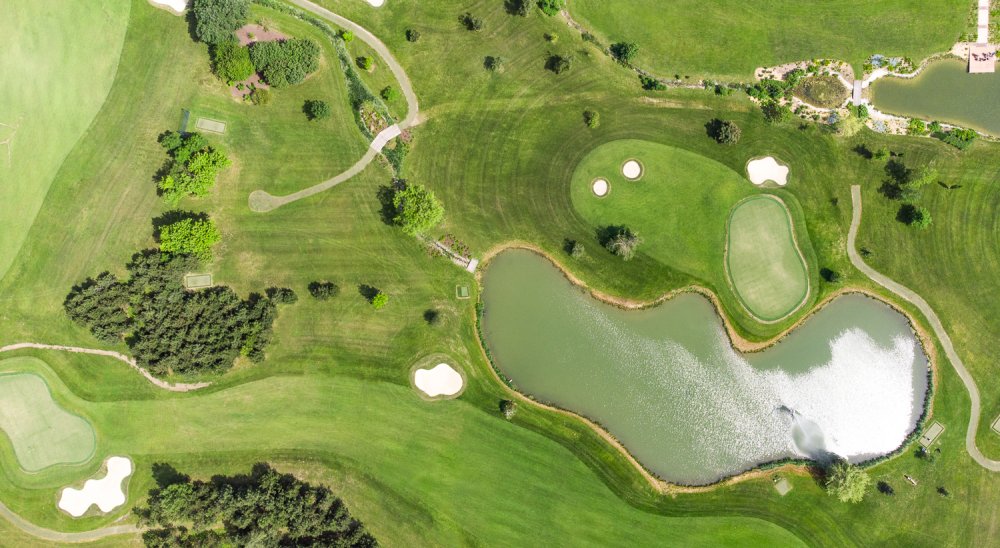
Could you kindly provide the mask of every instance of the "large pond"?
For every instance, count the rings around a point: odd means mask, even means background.
[[[930,63],[917,77],[910,79],[887,77],[871,83],[872,104],[883,112],[954,123],[996,135],[1000,135],[1000,73],[968,74],[966,62],[958,59],[946,59]]]
[[[928,362],[906,319],[885,304],[859,295],[841,296],[768,351],[744,355],[734,350],[711,302],[698,294],[682,294],[655,308],[628,312],[597,301],[567,280],[549,261],[531,252],[518,250],[503,252],[490,263],[484,277],[484,335],[499,367],[524,393],[591,418],[610,430],[641,463],[664,479],[682,484],[704,484],[786,456],[825,459],[835,454],[856,462],[893,451],[916,426],[926,392]]]

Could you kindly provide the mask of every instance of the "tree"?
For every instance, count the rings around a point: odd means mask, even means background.
[[[375,310],[379,310],[383,308],[387,305],[389,301],[389,296],[380,290],[371,298],[371,304]]]
[[[496,56],[487,56],[484,61],[484,66],[488,71],[497,73],[501,73],[504,71],[504,67],[505,63],[502,57]]]
[[[538,3],[539,8],[547,15],[552,16],[556,15],[565,5],[565,0],[539,0]]]
[[[942,132],[942,124],[938,121],[932,121],[928,127],[929,133],[936,134]]]
[[[721,120],[715,119],[710,124],[710,131],[714,139],[721,144],[734,144],[738,143],[741,137],[741,129],[734,121],[728,120]]]
[[[825,267],[820,270],[821,277],[827,282],[833,284],[838,284],[841,280],[841,275],[837,272],[831,269]]]
[[[194,34],[197,39],[205,43],[214,44],[220,43],[230,38],[233,32],[245,24],[249,16],[249,0],[193,0],[191,11],[194,19]]]
[[[912,176],[906,184],[915,189],[919,189],[931,184],[938,182],[939,178],[939,174],[936,169],[926,167],[921,169]]]
[[[777,123],[786,121],[790,118],[792,114],[789,107],[773,100],[762,102],[761,109],[765,119],[768,123]]]
[[[198,133],[190,133],[182,136],[174,132],[167,132],[160,136],[160,142],[168,151],[170,158],[161,171],[162,175],[157,181],[158,188],[168,204],[175,205],[185,196],[205,197],[214,185],[218,173],[230,165],[231,163],[224,153],[208,145],[206,140]]]
[[[863,500],[866,491],[872,480],[865,471],[843,460],[834,463],[827,476],[826,487],[828,494],[835,497],[840,501],[846,503],[857,503]]]
[[[532,0],[506,0],[505,5],[505,9],[509,14],[524,17],[529,16],[532,5]]]
[[[600,113],[596,111],[592,110],[585,110],[583,114],[584,120],[587,127],[591,129],[597,129],[600,125]]]
[[[394,87],[390,86],[386,86],[381,90],[380,95],[383,100],[391,102],[397,99],[400,94],[398,90]]]
[[[357,66],[363,70],[367,71],[371,71],[374,65],[374,61],[372,57],[366,56],[359,56],[356,60]]]
[[[272,97],[269,89],[262,88],[254,88],[249,96],[251,101],[254,105],[261,106],[269,104]]]
[[[416,42],[421,38],[421,34],[418,30],[410,28],[412,29],[406,29],[405,34],[406,40],[411,43]]]
[[[306,100],[303,107],[303,110],[306,114],[309,120],[321,120],[329,117],[331,113],[331,107],[327,102],[320,100]]]
[[[927,127],[924,121],[919,119],[913,118],[908,122],[908,126],[907,130],[909,135],[925,135],[927,132]]]
[[[516,415],[517,409],[517,402],[510,400],[504,399],[499,401],[499,408],[504,417],[508,420],[510,420]]]
[[[306,76],[318,70],[319,66],[320,47],[316,42],[310,39],[291,38],[279,41],[256,42],[250,46],[250,57],[257,72],[261,73],[263,79],[268,85],[278,88],[298,83],[304,80]]]
[[[395,212],[393,219],[394,224],[401,227],[404,233],[411,235],[424,233],[444,220],[444,210],[443,206],[433,193],[421,185],[406,185],[405,187],[395,192],[392,201]]]
[[[271,287],[266,290],[266,293],[269,299],[278,304],[294,304],[298,299],[297,295],[291,288],[275,287]]]
[[[207,261],[212,259],[212,253],[211,248],[221,240],[221,234],[213,221],[209,219],[201,219],[188,217],[161,227],[159,238],[161,251],[172,254],[192,255],[202,260]]]
[[[887,147],[883,145],[883,146],[876,150],[873,155],[873,158],[877,160],[884,161],[888,159],[890,155],[890,151]]]
[[[427,309],[423,314],[423,318],[427,324],[433,326],[441,324],[441,316],[440,312],[434,309]]]
[[[346,43],[350,43],[354,40],[355,36],[353,32],[345,30],[341,30],[340,35],[341,39]]]
[[[225,40],[211,47],[213,66],[215,73],[222,79],[228,83],[241,81],[250,78],[255,72],[254,66],[250,59],[249,48],[241,47],[236,40]]]
[[[570,69],[572,62],[571,58],[565,56],[554,54],[550,54],[546,62],[545,68],[557,74],[561,74]]]
[[[610,48],[611,55],[618,61],[623,64],[627,65],[631,64],[637,54],[639,49],[637,44],[630,42],[619,42],[611,45]]]
[[[641,237],[630,229],[623,226],[617,226],[606,229],[604,247],[613,254],[618,256],[626,261],[631,260],[634,256],[636,248],[642,243]]]
[[[475,16],[469,12],[467,12],[458,18],[468,31],[481,31],[484,26],[483,20],[480,18]]]
[[[930,227],[932,223],[932,218],[929,210],[922,206],[917,206],[912,217],[912,225],[920,229],[926,229]]]
[[[309,284],[308,288],[309,292],[315,299],[323,301],[327,300],[339,294],[339,287],[333,283],[328,281],[314,281]]]

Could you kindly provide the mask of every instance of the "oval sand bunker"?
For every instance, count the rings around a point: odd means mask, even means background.
[[[451,396],[456,394],[463,388],[464,382],[462,377],[456,370],[446,363],[441,363],[431,369],[417,369],[414,374],[414,383],[418,389],[429,397],[446,396]]]
[[[609,191],[609,184],[607,180],[603,179],[595,179],[592,184],[592,190],[595,195],[599,197],[603,197],[607,195]]]
[[[622,167],[622,175],[628,179],[633,180],[638,179],[642,174],[642,165],[636,160],[627,160]]]
[[[769,180],[781,186],[787,185],[788,167],[780,164],[771,156],[770,156],[749,161],[746,167],[749,179],[755,185],[760,185]]]
[[[82,489],[67,487],[62,492],[58,507],[74,517],[80,517],[93,505],[97,505],[101,512],[107,513],[124,504],[126,499],[122,486],[123,481],[132,474],[132,462],[126,457],[110,457],[105,464],[107,472],[103,478],[87,480]]]

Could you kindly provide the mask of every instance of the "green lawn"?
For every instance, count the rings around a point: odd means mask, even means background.
[[[743,304],[757,317],[765,321],[776,321],[791,313],[804,303],[809,293],[809,274],[796,241],[791,216],[783,202],[770,195],[762,194],[744,200],[732,209],[727,223],[726,269],[735,291]]]
[[[665,77],[707,76],[750,80],[755,68],[815,58],[829,58],[847,61],[858,70],[864,60],[875,53],[908,56],[917,61],[931,54],[949,50],[966,30],[971,4],[946,0],[885,0],[878,2],[858,0],[772,0],[753,2],[738,0],[717,0],[710,2],[691,0],[631,0],[627,6],[604,0],[569,0],[569,11],[576,20],[607,43],[630,40],[641,47],[635,63]]]
[[[126,0],[110,0],[101,3],[79,2],[4,2],[0,7],[0,35],[4,36],[4,52],[0,59],[0,73],[5,83],[0,88],[0,141],[0,192],[0,227],[0,279],[4,276],[22,245],[57,171],[69,152],[81,138],[104,103],[114,78],[129,16],[130,3]]]
[[[23,474],[9,445],[0,443],[0,500],[34,522],[63,530],[87,530],[116,520],[152,486],[149,466],[165,461],[201,477],[243,471],[260,459],[331,486],[386,545],[617,545],[967,545],[993,545],[1000,534],[994,511],[1000,495],[996,477],[974,465],[963,451],[968,396],[946,362],[940,363],[932,416],[947,426],[933,464],[905,454],[871,468],[873,479],[891,483],[897,496],[870,494],[861,505],[840,505],[806,474],[785,473],[795,489],[779,498],[767,476],[701,494],[660,495],[615,448],[577,419],[523,404],[512,423],[500,417],[496,402],[510,393],[494,380],[475,338],[474,301],[456,300],[455,285],[477,286],[470,276],[382,222],[376,192],[393,174],[378,162],[350,182],[266,214],[249,213],[246,196],[259,187],[278,194],[315,183],[353,163],[365,148],[327,49],[323,70],[298,87],[280,91],[267,109],[237,104],[208,72],[206,47],[191,42],[184,20],[134,0],[117,76],[104,108],[60,168],[9,275],[0,282],[2,340],[101,346],[89,333],[67,321],[60,306],[72,284],[106,269],[119,270],[136,249],[152,245],[150,220],[165,209],[150,180],[166,157],[154,138],[178,123],[181,108],[193,108],[230,124],[225,136],[210,136],[235,159],[210,197],[181,206],[212,213],[225,235],[211,268],[216,283],[231,285],[243,295],[275,284],[294,288],[301,301],[281,309],[265,362],[238,366],[203,393],[174,394],[155,389],[120,362],[98,357],[22,351],[49,364],[32,366],[67,409],[79,410],[97,429],[98,450],[87,464]],[[816,300],[848,287],[875,288],[850,267],[843,249],[850,217],[849,184],[865,185],[866,217],[860,240],[874,251],[871,263],[923,293],[938,311],[980,383],[988,416],[1000,413],[1000,391],[986,382],[996,374],[991,342],[1000,336],[1000,302],[994,293],[1000,194],[993,183],[1000,147],[979,143],[966,155],[927,139],[878,137],[867,132],[845,141],[814,125],[768,125],[744,96],[722,98],[700,91],[640,92],[633,74],[616,65],[558,18],[508,16],[496,0],[455,3],[439,0],[379,8],[347,0],[322,3],[364,25],[387,43],[412,78],[426,120],[417,127],[403,176],[434,189],[448,210],[441,229],[467,242],[476,256],[503,242],[526,240],[550,253],[591,286],[615,295],[644,300],[697,281],[717,289],[739,333],[758,340],[773,336],[795,319],[764,326],[741,314],[723,288],[724,221],[732,204],[758,190],[740,177],[748,158],[773,154],[791,167],[792,184],[772,191],[788,204],[809,264],[841,272],[841,285],[816,280]],[[667,256],[653,242],[691,239],[692,226],[667,215],[641,230],[648,244],[628,263],[598,249],[594,220],[578,206],[575,172],[599,147],[625,139],[643,141],[658,151],[635,188],[656,186],[660,150],[684,150],[740,184],[718,204],[693,202],[692,207],[721,220],[713,244]],[[888,145],[908,162],[934,161],[943,176],[963,189],[929,188],[923,199],[936,218],[929,232],[911,231],[894,220],[894,206],[876,193],[883,168],[853,152],[858,144]],[[127,453],[137,464],[126,507],[111,516],[72,520],[55,509],[54,492],[95,474],[105,456]],[[458,400],[425,403],[409,386],[409,370],[423,357],[438,352],[453,356],[470,383]],[[706,135],[705,124],[714,117],[735,120],[744,132],[738,145],[720,146]],[[306,123],[300,101],[323,93],[336,112],[326,123]],[[322,278],[339,284],[342,295],[324,303],[308,297],[306,285]],[[549,51],[574,53],[574,68],[558,76],[542,69]],[[392,300],[377,312],[358,294],[359,283],[380,287]],[[583,241],[591,251],[588,261],[572,261],[561,249],[566,238]],[[456,19],[467,10],[485,19],[482,33],[467,32]],[[505,74],[489,74],[481,65],[486,54],[507,59]],[[581,114],[588,107],[601,112],[601,128],[586,129]],[[428,307],[442,311],[442,324],[428,327],[421,317]],[[1000,457],[1000,444],[983,426],[986,453]],[[405,41],[404,30],[413,27],[424,35],[416,45]],[[609,205],[627,183],[613,181]],[[714,264],[693,255],[712,251]],[[694,183],[680,198],[698,196]],[[291,20],[277,26],[296,33]],[[921,482],[912,488],[903,473]]]

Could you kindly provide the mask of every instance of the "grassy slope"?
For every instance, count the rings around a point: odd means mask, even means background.
[[[0,211],[0,279],[4,276],[16,255],[60,165],[100,109],[113,82],[129,14],[129,2],[124,0],[99,3],[4,2],[0,7],[0,32],[4,37],[4,53],[0,58],[0,71],[6,83],[0,87],[0,122],[14,128],[0,126],[0,141],[11,139],[10,146],[0,145],[0,199],[5,205]]]
[[[816,58],[843,59],[858,68],[871,54],[903,55],[919,60],[933,53],[948,50],[964,31],[970,5],[949,0],[892,0],[877,2],[862,0],[769,0],[765,2],[746,2],[742,0],[718,0],[711,2],[692,0],[631,0],[626,10],[621,4],[599,0],[569,0],[569,11],[576,20],[607,43],[631,40],[641,47],[635,63],[665,77],[676,74],[750,79],[756,67]]]
[[[455,283],[471,283],[467,275],[442,260],[431,260],[411,241],[380,223],[374,192],[391,175],[374,165],[355,181],[264,216],[247,213],[245,197],[255,186],[230,171],[213,197],[196,205],[217,210],[229,235],[216,265],[219,278],[245,292],[272,283],[289,284],[301,293],[308,282],[323,276],[341,284],[345,294],[323,305],[306,299],[281,313],[268,362],[231,373],[208,395],[176,396],[153,390],[117,362],[39,352],[54,368],[48,377],[87,401],[110,449],[145,445],[142,465],[163,460],[207,474],[234,471],[266,457],[335,486],[355,511],[393,545],[440,538],[442,543],[533,542],[540,536],[564,544],[612,543],[639,533],[658,543],[707,541],[722,533],[722,542],[781,543],[790,539],[777,528],[732,516],[755,516],[778,524],[813,545],[888,544],[986,545],[996,540],[996,479],[972,464],[961,450],[967,398],[953,372],[943,369],[934,414],[949,426],[942,438],[943,453],[934,465],[903,456],[871,470],[897,488],[897,497],[872,496],[859,506],[840,505],[824,494],[811,477],[792,475],[793,494],[779,499],[767,479],[675,498],[657,496],[619,454],[579,421],[523,405],[512,428],[495,411],[502,393],[476,348],[470,303],[452,300]],[[770,153],[792,165],[797,212],[816,248],[817,264],[844,271],[848,283],[862,283],[847,266],[842,247],[850,214],[848,184],[879,178],[877,169],[849,151],[857,142],[840,142],[810,126],[766,127],[744,98],[719,99],[690,91],[643,97],[636,93],[632,75],[615,67],[556,19],[508,17],[496,1],[460,5],[432,2],[375,10],[360,2],[327,3],[370,28],[388,43],[409,71],[429,121],[418,127],[407,176],[432,186],[448,207],[448,229],[469,242],[476,253],[510,238],[527,239],[558,255],[564,237],[591,238],[594,230],[573,208],[567,188],[577,163],[593,148],[612,139],[639,138],[687,148],[741,171],[747,158]],[[192,85],[204,77],[204,50],[188,42],[176,19],[137,0],[119,79],[90,139],[69,157],[15,267],[21,275],[2,283],[4,341],[30,339],[94,345],[93,338],[67,322],[58,308],[68,286],[88,274],[120,265],[134,249],[148,244],[149,219],[162,208],[147,180],[163,160],[153,137],[176,122],[177,108],[217,91]],[[646,255],[626,264],[595,252],[593,262],[573,266],[575,272],[600,289],[646,299],[690,280]],[[4,467],[0,496],[38,523],[86,529],[108,520],[73,522],[55,515],[51,495],[58,486],[95,472],[97,460],[86,467],[30,478]],[[419,403],[406,384],[410,364],[437,350],[449,353],[464,367],[471,385],[459,401],[436,404]],[[560,78],[544,71],[544,32],[560,33],[559,50],[577,52],[577,66]],[[744,129],[742,144],[721,148],[705,136],[704,123],[714,115],[735,119]],[[944,148],[934,149],[944,171],[962,171],[968,179],[990,180],[978,167],[998,153],[986,146],[978,162],[961,164]],[[196,439],[217,435],[243,444],[240,452],[184,451],[184,433]],[[387,288],[394,301],[377,315],[355,293],[358,282]],[[336,147],[309,157],[318,178],[357,137],[353,125]],[[198,414],[179,435],[161,417],[214,409],[233,420]],[[478,35],[459,30],[456,15],[471,10],[484,17],[488,27]],[[508,58],[508,72],[495,77],[482,71],[482,57],[494,53]],[[279,160],[296,142],[279,146],[262,139],[240,155],[269,151]],[[421,325],[420,314],[429,306],[441,307],[446,320],[439,330]],[[586,106],[602,111],[602,128],[585,132],[579,115]],[[241,439],[241,429],[264,429],[274,436],[260,448]],[[901,138],[892,145],[916,159],[929,142]],[[884,216],[893,246],[912,237]],[[405,43],[403,29],[415,25],[425,34],[418,46]],[[127,406],[146,424],[127,423],[111,413]],[[715,516],[716,520],[669,521],[652,515]],[[135,476],[133,500],[149,486],[149,476]],[[79,212],[73,232],[63,229],[67,210]],[[972,208],[972,224],[985,222],[989,210]],[[301,411],[277,426],[267,415]],[[912,489],[901,480],[903,472],[916,476],[922,485]],[[932,489],[945,484],[954,496],[943,500]],[[416,425],[432,429],[439,437],[419,438]],[[299,433],[295,425],[316,427],[324,436]],[[774,331],[745,324],[740,329],[765,335]]]

